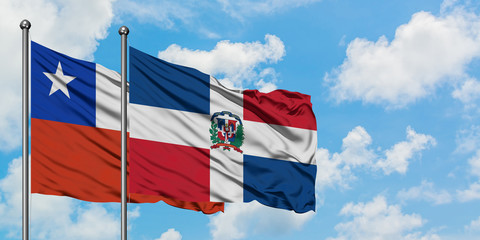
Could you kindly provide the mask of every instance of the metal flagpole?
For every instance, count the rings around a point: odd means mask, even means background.
[[[127,35],[129,34],[129,30],[126,26],[122,26],[119,30],[119,34],[121,35],[121,173],[121,238],[123,240],[127,240],[127,202],[126,204],[127,196],[127,141],[127,76]]]
[[[28,116],[29,104],[29,31],[31,24],[27,19],[20,22],[20,27],[22,30],[22,196],[23,194],[22,203],[22,236],[23,240],[29,240],[29,195],[30,197],[29,186],[30,181],[29,174],[29,137],[28,130],[29,120]]]

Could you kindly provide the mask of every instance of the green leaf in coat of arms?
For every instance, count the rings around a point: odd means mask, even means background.
[[[213,144],[221,143],[225,142],[223,141],[218,137],[217,133],[217,129],[218,125],[214,122],[212,120],[211,125],[211,129],[210,127],[209,131],[211,134],[210,138]]]
[[[239,125],[237,128],[235,139],[234,141],[230,143],[230,144],[235,146],[239,148],[243,145],[244,137],[243,125]]]

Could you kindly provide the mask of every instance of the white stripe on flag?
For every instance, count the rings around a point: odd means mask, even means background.
[[[120,131],[121,125],[121,92],[120,87],[121,79],[121,75],[115,71],[106,68],[101,65],[96,64],[96,127],[101,128]]]
[[[209,136],[210,120],[210,116],[203,114],[189,112],[162,108],[130,103],[129,110],[129,115],[131,123],[130,130],[130,137],[140,139],[194,147],[208,149],[210,148]]]
[[[316,131],[291,127],[250,121],[244,121],[244,131],[245,135],[244,148],[244,154],[267,158],[310,164],[315,164],[315,160],[314,156],[317,144]]]
[[[243,202],[243,155],[240,153],[230,149],[230,151],[219,148],[210,150],[210,201],[229,202]],[[243,122],[243,94],[233,91],[228,90],[221,86],[215,78],[211,77],[210,80],[210,116],[217,112],[228,111],[238,116]],[[209,132],[202,133],[210,136]]]

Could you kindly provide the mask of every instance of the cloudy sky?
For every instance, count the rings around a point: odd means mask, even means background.
[[[116,71],[120,70],[120,48],[119,27],[125,25],[130,28],[129,45],[170,62],[194,67],[217,78],[230,87],[267,91],[285,89],[311,95],[318,126],[318,148],[316,158],[318,169],[316,185],[317,211],[301,214],[265,207],[254,202],[247,204],[226,204],[225,212],[209,216],[168,206],[164,203],[129,205],[129,239],[154,240],[203,239],[223,240],[246,239],[406,239],[411,240],[462,239],[480,239],[480,2],[471,0],[367,0],[214,0],[208,1],[140,0],[1,0],[0,5],[0,84],[0,239],[17,239],[21,238],[21,32],[18,26],[21,20],[27,18],[32,22],[31,35],[32,40],[74,57],[97,62]],[[120,205],[111,203],[100,204],[83,202],[66,197],[55,197],[34,194],[32,198],[31,232],[33,239],[120,239]]]

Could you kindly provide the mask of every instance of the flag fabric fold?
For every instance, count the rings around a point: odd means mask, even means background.
[[[31,156],[31,188],[32,193],[67,196],[87,201],[98,202],[120,202],[121,190],[121,163],[120,156],[121,150],[120,121],[120,75],[116,72],[94,63],[76,59],[54,51],[34,42],[31,42]],[[128,197],[129,202],[139,203],[164,201],[173,206],[209,213],[223,211],[223,203],[219,202],[199,201],[184,201],[162,197],[131,193]]]
[[[309,96],[301,93],[282,90],[264,93],[254,90],[231,90],[224,87],[214,78],[195,69],[169,63],[130,47],[130,100],[129,108],[130,130],[130,192],[134,193],[165,196],[184,201],[245,202],[256,201],[268,206],[291,210],[301,213],[315,209],[315,182],[316,170],[315,155],[317,143],[316,122]]]

